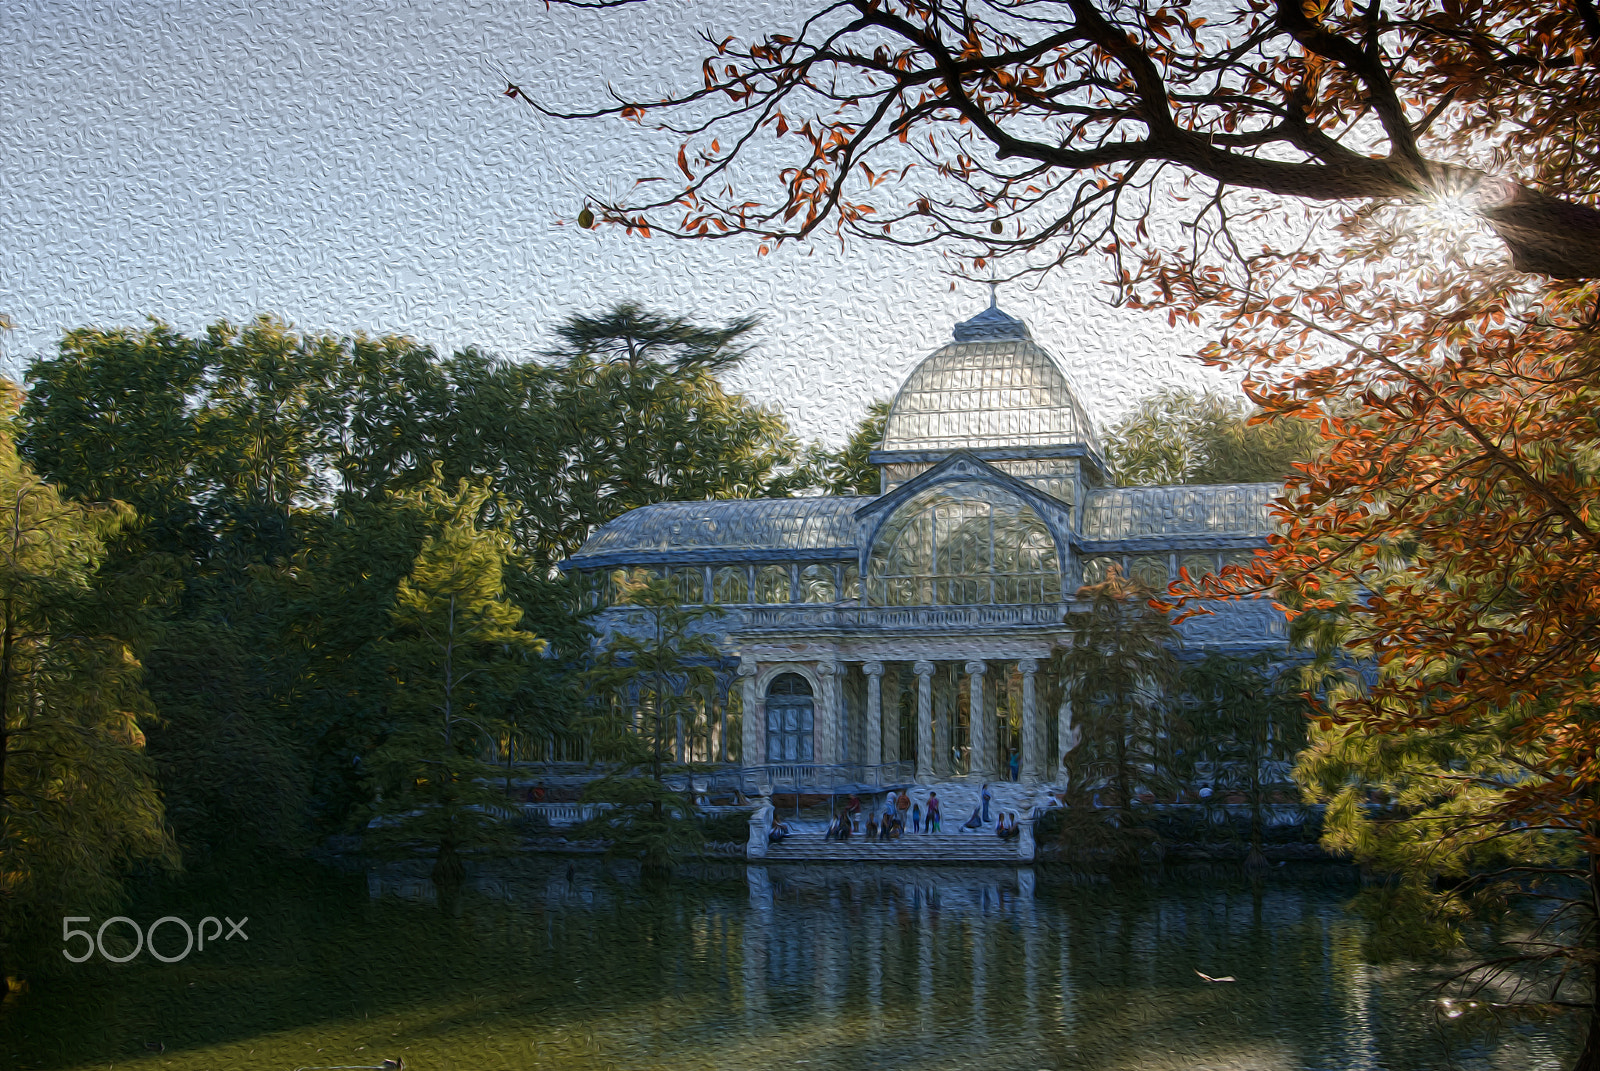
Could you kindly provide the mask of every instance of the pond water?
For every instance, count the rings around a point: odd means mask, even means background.
[[[35,983],[0,1010],[0,1066],[19,1069],[109,1068],[260,1069],[373,1065],[395,1056],[417,1071],[525,1069],[885,1069],[1283,1071],[1386,1068],[1559,1069],[1577,1049],[1568,1024],[1512,1026],[1491,1040],[1441,1036],[1425,1000],[1426,971],[1369,965],[1362,956],[1363,924],[1341,907],[1356,889],[1348,871],[1332,867],[1281,868],[1252,883],[1235,870],[1176,868],[1121,881],[1032,870],[709,866],[684,874],[664,891],[649,892],[591,859],[543,858],[478,872],[457,902],[441,906],[420,871],[399,867],[359,874],[322,873],[217,884],[193,879],[127,910],[133,919],[249,917],[242,934],[166,965],[143,953],[115,968],[96,959]],[[168,923],[157,946],[170,958],[182,950],[182,933]]]

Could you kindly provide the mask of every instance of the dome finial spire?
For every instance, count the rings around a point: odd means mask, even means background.
[[[964,342],[985,340],[1030,339],[1031,333],[1024,322],[999,310],[997,301],[998,279],[991,278],[986,284],[990,289],[989,307],[970,319],[957,324],[953,333],[956,341]]]

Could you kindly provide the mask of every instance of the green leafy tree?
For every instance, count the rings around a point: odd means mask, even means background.
[[[1062,741],[1073,815],[1103,828],[1080,828],[1076,821],[1067,832],[1093,847],[1095,839],[1104,840],[1122,856],[1130,854],[1140,839],[1146,839],[1132,805],[1140,790],[1169,796],[1174,788],[1172,751],[1182,745],[1185,727],[1176,719],[1172,701],[1180,677],[1174,650],[1179,638],[1165,613],[1150,605],[1151,591],[1112,569],[1104,582],[1079,591],[1090,603],[1089,610],[1069,616],[1073,645],[1055,654],[1054,669],[1070,702],[1076,740]],[[1114,796],[1116,806],[1094,813],[1093,799],[1101,793]]]
[[[1105,437],[1106,459],[1114,480],[1119,486],[1264,482],[1282,481],[1294,473],[1293,465],[1313,459],[1322,444],[1317,423],[1300,417],[1280,416],[1268,420],[1242,399],[1211,392],[1198,393],[1167,388],[1144,399],[1134,412],[1117,423]]]
[[[1590,1011],[1596,967],[1595,890],[1600,879],[1576,832],[1567,823],[1520,821],[1506,817],[1506,796],[1539,791],[1544,779],[1535,773],[1548,752],[1532,729],[1539,719],[1537,700],[1464,725],[1446,720],[1433,727],[1383,733],[1349,733],[1341,727],[1312,727],[1310,745],[1301,755],[1295,771],[1311,800],[1326,805],[1323,844],[1332,852],[1358,863],[1370,877],[1353,904],[1373,922],[1366,953],[1378,961],[1461,952],[1469,930],[1501,923],[1509,902],[1530,897],[1545,908],[1537,924],[1524,932],[1500,933],[1500,948],[1487,954],[1480,948],[1462,958],[1462,967],[1436,987],[1446,1016],[1460,1029],[1493,1029],[1508,1019]]]
[[[881,486],[880,474],[876,466],[870,463],[869,456],[872,451],[880,448],[892,402],[881,399],[870,403],[866,413],[843,447],[832,452],[815,443],[807,451],[801,473],[802,481],[828,495],[848,496],[855,495],[871,496],[879,494]]]
[[[142,669],[131,639],[142,623],[126,614],[126,604],[96,587],[95,578],[108,544],[130,520],[129,510],[94,508],[72,502],[38,478],[17,456],[10,426],[16,403],[9,401],[0,435],[0,994],[6,990],[8,971],[66,914],[88,914],[114,905],[128,871],[144,864],[177,866],[177,852],[163,821],[162,804],[144,748],[143,726],[153,714],[140,680]]]
[[[632,628],[615,634],[589,674],[602,703],[590,718],[596,752],[616,764],[617,772],[587,786],[585,800],[611,806],[591,826],[609,841],[614,854],[642,860],[646,877],[666,878],[680,859],[703,843],[703,834],[686,794],[668,783],[669,776],[690,774],[691,767],[680,760],[677,746],[703,714],[703,698],[715,685],[714,665],[722,656],[709,637],[694,626],[714,609],[684,607],[675,583],[670,579],[640,576],[624,583],[624,597],[631,606]]]
[[[456,887],[464,874],[460,851],[505,843],[512,830],[502,794],[490,782],[496,770],[482,758],[485,747],[504,734],[506,709],[531,659],[543,651],[546,642],[519,628],[523,614],[507,597],[503,572],[514,545],[504,527],[483,527],[478,520],[491,494],[488,486],[461,483],[453,494],[435,486],[408,493],[415,506],[439,516],[439,527],[425,539],[409,574],[399,583],[391,616],[389,732],[366,761],[377,800],[373,808],[379,843],[424,840],[437,847],[433,878],[440,887]]]
[[[20,411],[18,447],[37,472],[68,496],[90,502],[122,501],[134,509],[136,520],[120,538],[134,541],[139,554],[156,549],[190,561],[203,555],[207,543],[192,471],[197,451],[193,401],[203,388],[207,362],[198,343],[156,320],[143,330],[74,330],[63,336],[57,356],[33,362],[27,374],[28,391]]]
[[[721,327],[700,327],[623,303],[595,317],[571,316],[556,331],[560,344],[549,352],[547,404],[557,434],[539,475],[504,490],[525,498],[540,527],[529,534],[530,548],[545,561],[556,563],[577,549],[592,529],[633,508],[659,501],[784,496],[805,483],[793,472],[800,450],[781,415],[725,390],[718,377],[736,368],[751,351],[746,340],[756,321],[742,318]]]
[[[1189,734],[1181,769],[1192,776],[1201,772],[1195,768],[1203,763],[1213,787],[1212,806],[1222,803],[1231,793],[1243,796],[1250,810],[1249,865],[1262,866],[1263,811],[1271,793],[1285,784],[1292,763],[1305,744],[1309,712],[1303,700],[1292,692],[1284,678],[1273,672],[1269,654],[1245,657],[1208,654],[1203,661],[1184,667],[1181,684],[1188,701],[1186,712]]]

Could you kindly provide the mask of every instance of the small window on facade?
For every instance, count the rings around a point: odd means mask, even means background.
[[[1109,556],[1098,556],[1085,559],[1082,564],[1082,579],[1085,586],[1100,584],[1106,580],[1112,565],[1120,564],[1117,558]]]
[[[790,578],[788,565],[774,565],[764,567],[757,573],[755,602],[765,604],[789,603],[790,599]]]
[[[1133,560],[1131,570],[1132,577],[1140,583],[1157,591],[1164,590],[1170,582],[1169,567],[1169,560],[1166,555],[1137,557]]]
[[[720,604],[744,604],[749,602],[746,570],[742,567],[726,567],[716,570],[713,581],[713,602]]]
[[[1252,566],[1256,557],[1253,551],[1247,550],[1224,551],[1221,556],[1221,563],[1224,567],[1232,565],[1248,568]]]
[[[621,569],[607,570],[605,588],[607,604],[617,606],[629,604],[626,588],[628,574],[626,570]]]
[[[1183,557],[1180,562],[1181,569],[1187,570],[1189,576],[1192,581],[1199,581],[1202,577],[1215,571],[1215,565],[1212,554],[1191,554]]]
[[[842,598],[846,600],[859,600],[861,594],[860,575],[858,566],[852,562],[844,567]]]
[[[806,566],[801,573],[801,589],[802,601],[806,603],[831,603],[836,601],[833,564]]]
[[[682,604],[696,604],[704,602],[704,577],[702,568],[681,568],[674,571],[673,578],[678,600]]]

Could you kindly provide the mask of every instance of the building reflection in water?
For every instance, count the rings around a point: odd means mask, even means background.
[[[1342,907],[1353,890],[1345,873],[1331,867],[1249,883],[1235,872],[1170,871],[1130,882],[1012,869],[731,866],[684,880],[653,900],[591,863],[570,883],[562,875],[531,869],[475,880],[473,890],[483,898],[533,913],[523,931],[542,934],[557,981],[595,995],[585,1011],[597,1022],[619,1023],[600,1045],[621,1067],[642,1061],[665,1068],[770,1067],[774,1061],[817,1068],[973,1066],[995,1071],[1066,1067],[1290,1071],[1441,1064],[1442,1055],[1419,1008],[1416,977],[1379,973],[1361,958],[1362,925]],[[1552,1034],[1525,1034],[1479,1054],[1492,1065],[1538,1067],[1544,1051],[1557,1067],[1566,1042]],[[428,900],[426,879],[388,872],[370,877],[371,895]],[[652,911],[648,946],[624,935],[628,925]],[[1198,971],[1238,981],[1206,984]]]

